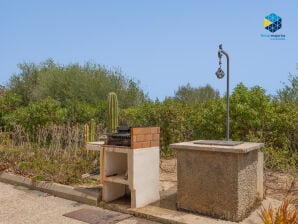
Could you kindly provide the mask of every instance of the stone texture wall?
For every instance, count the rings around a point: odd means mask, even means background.
[[[178,149],[177,154],[178,189],[177,196],[177,208],[180,209],[229,220],[234,221],[240,221],[248,215],[255,203],[257,198],[257,150],[242,154],[236,153],[226,153]]]
[[[257,172],[258,158],[258,154],[257,150],[244,154],[239,154],[238,157],[238,194],[238,210],[237,214],[238,220],[244,218],[249,215],[251,209],[255,207],[256,204],[259,197],[257,190]]]

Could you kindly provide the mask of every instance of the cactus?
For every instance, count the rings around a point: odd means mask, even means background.
[[[85,141],[86,143],[89,142],[89,125],[87,124],[85,124]]]
[[[95,141],[95,120],[93,119],[91,119],[90,126],[90,141],[93,142]]]
[[[116,93],[112,92],[111,91],[108,95],[108,124],[109,132],[113,133],[114,131],[115,133],[118,126],[118,101]]]

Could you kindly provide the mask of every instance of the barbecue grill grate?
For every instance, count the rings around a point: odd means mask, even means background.
[[[108,135],[107,144],[108,145],[126,146],[130,146],[131,144],[131,140],[130,127],[126,127],[122,126],[117,128],[117,133],[115,133]]]

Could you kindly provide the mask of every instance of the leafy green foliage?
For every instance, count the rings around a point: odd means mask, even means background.
[[[174,99],[192,104],[196,102],[204,102],[208,100],[213,99],[219,98],[219,91],[213,89],[210,85],[206,85],[205,87],[197,87],[199,88],[192,87],[188,82],[188,84],[184,86],[180,86],[176,92],[175,91],[175,95]]]
[[[85,123],[89,121],[93,118],[96,117],[96,113],[98,112],[96,107],[84,101],[70,100],[68,100],[65,108],[67,115],[66,113],[66,118],[65,120],[72,123]]]
[[[278,149],[268,146],[262,150],[264,154],[265,162],[266,167],[270,169],[277,169],[291,172],[295,172],[296,170],[297,157],[297,153],[294,153],[294,154],[287,150],[283,149]]]
[[[210,101],[203,103],[197,103],[192,109],[195,114],[190,122],[194,124],[193,131],[192,139],[224,139],[225,133],[225,129],[226,121],[225,123],[226,115],[226,108],[225,99],[215,99],[217,100]]]
[[[0,91],[0,126],[4,126],[6,124],[5,119],[5,117],[9,115],[11,112],[16,110],[21,104],[21,102],[20,97],[14,94],[10,91],[5,90],[5,88],[2,88]]]
[[[265,142],[265,147],[264,152],[266,156],[266,163],[268,167],[286,170],[290,170],[296,167],[297,160],[298,138],[298,104],[293,102],[284,103],[273,99],[268,95],[266,95],[265,90],[258,86],[248,88],[241,83],[235,87],[230,99],[230,135],[233,140],[244,141]],[[122,122],[132,126],[160,126],[161,130],[160,144],[162,155],[170,156],[175,153],[169,148],[169,144],[176,142],[203,139],[225,139],[226,111],[226,106],[225,97],[204,101],[197,101],[191,104],[182,100],[171,99],[167,99],[163,102],[147,103],[137,107],[122,110]]]
[[[82,66],[75,64],[64,66],[57,65],[50,59],[40,64],[26,63],[19,65],[20,73],[12,77],[7,88],[0,87],[0,126],[10,126],[10,134],[2,133],[5,139],[0,140],[5,144],[9,143],[7,136],[11,135],[11,139],[22,141],[24,137],[17,126],[24,128],[28,134],[26,136],[44,146],[48,146],[52,139],[48,135],[41,139],[37,137],[40,131],[53,125],[68,124],[69,128],[76,130],[76,123],[89,123],[92,119],[103,128],[108,127],[108,103],[106,99],[109,92],[114,92],[118,95],[119,105],[120,125],[137,126],[157,126],[161,127],[160,146],[162,155],[171,156],[175,154],[169,147],[170,143],[200,139],[224,139],[225,135],[226,115],[226,106],[225,97],[220,97],[218,91],[208,85],[204,87],[180,86],[173,97],[165,99],[162,103],[158,101],[151,102],[140,88],[139,83],[122,75],[121,71],[115,70],[109,70],[101,66],[88,63]],[[297,98],[298,80],[297,76],[289,76],[290,84],[277,92],[277,96],[273,97],[266,94],[265,90],[258,86],[248,88],[241,83],[236,86],[230,97],[230,137],[234,140],[245,141],[264,142],[267,167],[288,170],[297,166],[298,132],[298,103]],[[56,146],[64,146],[76,139],[64,140]]]
[[[279,90],[278,91],[278,97],[281,101],[292,102],[298,102],[298,75],[294,76],[290,74],[289,77],[289,79],[290,85],[285,85],[283,89]]]
[[[270,98],[265,94],[265,90],[258,86],[251,88],[250,90],[241,83],[234,89],[233,95],[232,93],[231,98],[231,110],[231,134],[234,140],[238,140],[247,141],[251,140],[251,134],[255,134],[254,138],[260,140],[262,137],[265,124],[270,118],[270,113],[271,109],[270,104]]]
[[[48,98],[58,101],[61,107],[67,111],[67,121],[83,123],[89,121],[96,116],[97,121],[104,122],[106,116],[101,113],[106,111],[104,102],[109,92],[115,92],[119,97],[119,107],[126,108],[138,105],[149,100],[139,87],[139,83],[122,75],[121,71],[113,70],[109,70],[99,65],[88,63],[82,66],[78,64],[72,64],[65,66],[56,65],[52,59],[48,60],[39,64],[25,63],[19,65],[20,73],[12,76],[8,85],[9,91],[20,99],[20,105],[24,107],[31,106]]]
[[[49,97],[35,103],[31,103],[26,107],[21,107],[17,109],[10,114],[5,117],[5,119],[8,124],[13,124],[15,123],[20,125],[27,130],[32,130],[38,126],[44,126],[48,125],[52,123],[56,123],[57,124],[65,122],[66,120],[67,111],[60,107],[60,102]]]
[[[186,119],[191,111],[186,109],[190,106],[183,102],[178,102],[172,99],[167,99],[162,103],[147,103],[135,108],[129,108],[125,110],[122,110],[121,118],[121,122],[129,126],[160,126],[160,143],[161,151],[162,155],[167,156],[171,156],[175,153],[169,148],[169,144],[176,142],[182,141],[188,137],[189,133],[189,127]]]

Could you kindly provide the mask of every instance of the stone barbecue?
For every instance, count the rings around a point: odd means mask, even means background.
[[[117,129],[117,133],[113,133],[108,135],[108,139],[107,140],[106,145],[125,146],[129,147],[132,149],[143,148],[154,147],[159,146],[160,131],[160,127],[120,127]]]
[[[126,195],[130,195],[130,200],[131,208],[138,208],[154,202],[160,200],[159,189],[159,141],[160,127],[133,127],[131,128],[119,128],[117,133],[113,133],[108,138],[106,144],[102,145],[100,158],[101,182],[103,184],[102,199],[105,202],[110,202]]]

